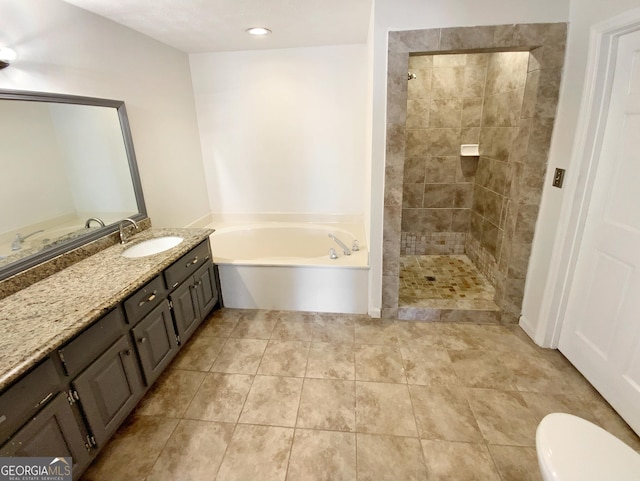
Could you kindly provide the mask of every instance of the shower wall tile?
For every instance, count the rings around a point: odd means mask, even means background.
[[[475,180],[475,184],[488,189],[491,166],[491,159],[487,157],[481,156],[478,161],[478,163]]]
[[[532,120],[527,153],[526,162],[533,163],[539,163],[546,164],[548,159],[548,154],[550,146],[553,128],[554,118],[544,118],[534,117]]]
[[[481,243],[483,247],[489,251],[494,258],[498,255],[498,250],[500,229],[490,222],[486,221],[483,224],[482,232],[482,236]]]
[[[405,183],[403,187],[402,206],[404,208],[419,208],[423,207],[424,188],[424,184],[420,183],[416,183],[412,184]]]
[[[489,53],[474,53],[472,54],[467,54],[467,58],[466,65],[468,67],[487,67],[489,58],[491,54]]]
[[[529,142],[530,128],[532,120],[527,118],[520,119],[519,127],[516,130],[509,157],[509,161],[513,163],[521,163],[525,161]]]
[[[432,98],[449,98],[462,97],[464,92],[464,74],[465,68],[461,65],[456,67],[441,67],[433,69],[432,80],[432,87],[431,92]]]
[[[567,28],[567,23],[548,23],[544,24],[517,24],[514,31],[513,46],[524,47],[530,48],[534,46],[550,45],[562,43],[566,40]]]
[[[538,205],[518,205],[514,237],[513,239],[515,243],[531,243],[533,237],[539,208]]]
[[[483,219],[481,215],[476,212],[472,210],[470,216],[469,232],[474,238],[480,241],[482,236],[482,227]]]
[[[416,53],[423,52],[436,51],[439,49],[440,37],[440,29],[430,29],[426,30],[416,30],[389,32],[389,51],[395,53],[408,52]]]
[[[387,123],[393,123],[404,124],[406,120],[407,108],[406,110],[407,92],[407,83],[406,78],[408,67],[408,54],[390,56],[388,61],[387,82]]]
[[[460,209],[470,209],[472,205],[473,200],[473,196],[474,186],[470,183],[465,184],[457,184],[453,186],[453,207]]]
[[[408,82],[407,89],[408,87],[408,99],[431,99],[432,68],[425,69],[408,67],[410,72],[416,75],[416,78]]]
[[[432,156],[426,157],[425,164],[425,168],[424,183],[452,183],[456,181],[456,157],[443,157]]]
[[[483,217],[488,221],[497,227],[500,223],[503,196],[490,191],[485,191],[484,200],[485,204],[484,208]]]
[[[429,116],[429,127],[434,128],[459,128],[461,124],[462,103],[462,99],[458,98],[451,98],[449,99],[435,99],[431,101]]]
[[[400,206],[384,206],[384,217],[383,238],[390,241],[395,239],[398,243],[400,238],[400,233],[402,209]]]
[[[474,157],[452,157],[455,162],[455,178],[457,183],[464,182],[473,182],[477,171],[478,164],[478,160]]]
[[[444,156],[452,156],[459,155],[459,151],[460,147],[459,142],[460,128],[437,128],[435,129],[429,129],[424,132],[427,144],[424,149],[423,155]]]
[[[399,284],[399,275],[383,275],[382,284],[382,308],[393,308],[398,306]]]
[[[410,100],[407,101],[407,116],[406,129],[425,129],[429,127],[429,121],[430,101],[427,99]]]
[[[517,89],[524,88],[525,84],[529,53],[527,52],[500,52],[491,56],[489,62],[487,72],[487,80],[485,88],[485,96]]]
[[[477,98],[464,98],[463,100],[460,125],[463,127],[479,127],[481,126],[483,111],[483,100],[482,96]]]
[[[386,133],[387,140],[386,145],[386,166],[402,166],[404,162],[405,150],[406,145],[405,140],[405,130],[403,124],[396,124],[391,123],[387,124]]]
[[[498,160],[507,161],[509,156],[509,152],[511,145],[516,133],[516,129],[512,128],[496,127],[490,127],[486,128],[482,128],[480,134],[480,155],[492,158]]]
[[[452,219],[451,232],[457,232],[464,233],[468,232],[470,228],[471,210],[469,209],[453,209]]]
[[[428,129],[420,129],[418,130],[406,130],[406,143],[405,154],[407,158],[416,157],[423,157],[429,154],[429,140],[427,136]]]
[[[506,162],[495,160],[490,160],[490,171],[487,186],[488,189],[502,196],[508,195],[513,166]]]
[[[449,184],[425,184],[424,187],[423,207],[428,208],[449,208],[454,206],[454,191]]]
[[[547,167],[543,164],[529,164],[522,166],[518,180],[519,185],[517,192],[518,195],[517,200],[522,204],[539,205],[541,199]]]
[[[494,46],[495,26],[486,26],[484,27],[465,27],[445,28],[441,29],[440,50],[452,50],[476,48],[491,48]]]
[[[400,242],[383,242],[383,271],[384,275],[391,276],[398,276],[400,271]]]
[[[515,25],[500,25],[495,27],[493,44],[495,48],[504,47],[511,47],[513,43],[514,32],[515,30]]]
[[[484,97],[484,92],[485,82],[487,69],[486,66],[476,67],[469,67],[468,64],[465,70],[464,84],[463,97]]]
[[[433,56],[429,55],[414,55],[409,57],[409,64],[410,68],[415,69],[429,69],[433,67]]]
[[[508,278],[525,279],[526,277],[531,250],[531,243],[515,243],[511,245],[511,256],[510,261],[508,264]]]
[[[537,64],[538,68],[543,69],[561,68],[564,62],[566,46],[564,42],[552,45],[545,45],[535,50],[534,57]]]
[[[465,66],[467,62],[467,54],[441,54],[440,55],[432,56],[433,66],[434,68],[441,67],[446,67]]]
[[[402,216],[402,231],[409,232],[424,233],[450,231],[452,219],[452,213],[453,209],[434,209],[424,208],[422,209],[403,209]]]
[[[524,88],[512,90],[485,97],[482,119],[482,127],[517,127],[520,121],[522,100],[524,95]]]
[[[480,133],[480,127],[465,127],[460,129],[460,144],[475,144],[479,143]]]
[[[425,175],[429,170],[428,163],[431,157],[423,158],[425,157],[408,157],[405,159],[404,172],[404,183],[424,183],[425,179]],[[430,175],[434,175],[432,171]]]
[[[533,116],[536,108],[537,96],[540,72],[539,70],[535,70],[528,73],[526,83],[522,107],[521,118],[529,118]]]

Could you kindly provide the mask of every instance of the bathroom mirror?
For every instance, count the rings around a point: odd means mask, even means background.
[[[124,102],[103,99],[43,93],[0,90],[0,173],[2,180],[0,191],[0,280],[117,230],[119,220],[129,217],[139,221],[147,216]]]

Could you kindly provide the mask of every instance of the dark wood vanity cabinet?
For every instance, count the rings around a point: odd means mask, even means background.
[[[140,360],[147,386],[151,385],[166,367],[177,353],[179,348],[178,338],[175,331],[169,303],[165,298],[164,300],[131,330]]]
[[[0,456],[71,456],[74,461],[74,478],[78,478],[156,379],[175,356],[180,348],[219,301],[215,267],[212,263],[208,238],[177,261],[47,358],[0,395],[0,445]]]

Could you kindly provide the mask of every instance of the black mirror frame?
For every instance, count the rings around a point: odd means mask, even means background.
[[[139,212],[131,216],[132,220],[140,221],[147,218],[147,214],[129,123],[125,105],[123,101],[62,94],[26,91],[6,90],[0,89],[0,100],[14,100],[98,106],[116,108],[120,124],[138,210]],[[0,267],[0,282],[25,270],[89,243],[118,231],[118,224],[112,224],[95,230],[95,231],[19,260],[4,267]]]

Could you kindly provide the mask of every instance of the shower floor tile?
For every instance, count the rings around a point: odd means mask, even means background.
[[[415,307],[441,309],[488,310],[500,310],[493,300],[495,293],[495,289],[473,264],[466,255],[425,255],[421,256],[400,256],[400,278],[399,307]]]

